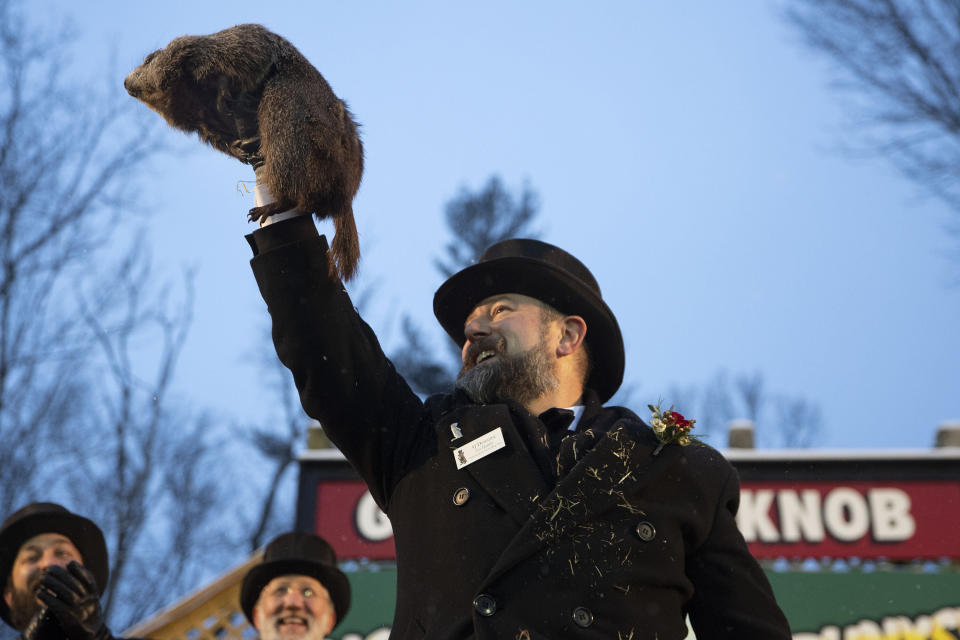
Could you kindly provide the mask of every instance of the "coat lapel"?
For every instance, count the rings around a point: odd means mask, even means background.
[[[629,498],[671,466],[681,453],[679,445],[664,447],[657,456],[652,455],[658,443],[651,433],[637,434],[634,428],[618,423],[588,452],[576,464],[553,491],[537,502],[537,506],[530,518],[501,556],[488,577],[491,581],[539,549],[569,537],[576,537],[577,526],[612,508],[623,508],[640,515],[640,511],[630,503]]]
[[[505,443],[503,448],[471,463],[459,470],[473,478],[493,500],[511,516],[519,526],[528,521],[534,504],[549,492],[550,486],[540,472],[525,443],[518,432],[507,405],[466,406],[454,413],[451,419],[441,421],[439,437],[449,440],[450,459],[453,464],[455,450],[501,427]],[[462,435],[458,438],[450,440],[457,429]],[[456,429],[450,428],[455,423]]]

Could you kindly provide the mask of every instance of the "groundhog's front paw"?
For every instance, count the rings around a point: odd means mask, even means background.
[[[249,210],[248,215],[248,220],[252,222],[255,221],[260,221],[268,217],[294,208],[294,203],[287,201],[271,202],[259,207],[255,207]]]

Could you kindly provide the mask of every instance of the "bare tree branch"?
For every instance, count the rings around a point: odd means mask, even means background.
[[[504,186],[499,176],[493,174],[481,190],[473,192],[462,186],[458,195],[447,203],[445,213],[446,224],[454,238],[445,246],[446,261],[435,259],[435,266],[444,277],[448,277],[457,271],[476,262],[486,248],[498,241],[522,235],[536,239],[539,234],[529,228],[539,209],[539,197],[528,185],[524,185],[518,197],[514,197]]]
[[[806,448],[816,445],[821,435],[820,409],[813,402],[802,397],[783,394],[773,395],[767,394],[765,377],[759,372],[734,375],[733,379],[723,370],[718,370],[702,388],[691,386],[683,388],[671,387],[669,398],[659,400],[674,405],[686,416],[697,420],[696,428],[700,436],[726,436],[729,422],[736,418],[745,418],[754,422],[758,441],[762,441],[765,446],[779,446],[797,448]],[[717,446],[725,446],[725,441],[715,440],[711,443]]]
[[[779,417],[779,432],[783,448],[807,448],[812,446],[820,435],[822,422],[820,409],[806,400],[784,397],[776,399],[776,411]]]
[[[856,130],[861,134],[863,147],[888,158],[908,177],[947,203],[956,213],[960,213],[960,56],[960,8],[954,0],[789,0],[785,14],[789,23],[796,27],[810,48],[833,61],[841,90],[853,102],[851,114],[858,118]]]
[[[253,551],[263,546],[276,526],[275,517],[276,505],[281,485],[286,473],[296,460],[298,449],[305,440],[306,426],[310,420],[303,411],[287,370],[270,348],[260,354],[262,366],[268,373],[269,386],[279,399],[280,417],[268,427],[249,427],[243,431],[243,438],[254,446],[261,455],[269,461],[272,470],[248,541],[248,550]],[[282,435],[277,433],[277,425],[283,429]],[[270,345],[270,341],[264,341],[263,345]]]
[[[481,189],[474,192],[462,186],[457,196],[446,203],[445,219],[452,238],[445,248],[446,260],[436,259],[434,265],[444,278],[478,261],[484,251],[494,243],[518,236],[537,238],[540,234],[531,227],[539,208],[539,199],[536,193],[528,184],[524,184],[518,196],[510,193],[497,175],[492,175]],[[449,349],[447,358],[435,358],[428,347],[422,333],[409,315],[404,315],[402,326],[404,345],[391,355],[391,359],[416,392],[426,395],[450,389],[460,367],[460,353],[454,344],[444,337],[443,342]]]
[[[178,362],[191,320],[193,276],[186,274],[182,285],[163,287],[153,278],[145,248],[127,239],[139,237],[130,223],[140,208],[137,174],[162,147],[146,114],[122,90],[118,73],[105,78],[109,91],[99,93],[87,78],[63,77],[72,42],[69,28],[45,25],[37,30],[26,22],[19,1],[0,0],[0,506],[4,515],[32,500],[59,501],[95,520],[107,536],[112,568],[104,605],[110,616],[127,623],[179,596],[211,558],[224,554],[223,520],[209,517],[220,494],[210,471],[210,417],[196,416],[170,395]],[[106,262],[115,255],[126,256],[110,270]],[[217,540],[217,550],[203,540]]]

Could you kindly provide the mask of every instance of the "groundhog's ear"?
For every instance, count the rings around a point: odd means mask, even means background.
[[[182,75],[201,81],[215,71],[217,56],[201,37],[191,37],[180,42],[173,60],[173,65],[180,67]]]
[[[211,62],[200,57],[191,56],[184,59],[182,67],[187,76],[201,82],[210,75],[212,68]]]
[[[201,82],[210,77],[213,72],[213,66],[210,61],[195,57],[191,57],[185,61],[184,68],[187,74],[194,79]]]

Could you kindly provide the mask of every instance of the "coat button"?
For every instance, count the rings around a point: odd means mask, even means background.
[[[588,609],[584,607],[577,607],[573,612],[573,620],[576,625],[582,628],[586,628],[593,624],[594,618],[592,612]]]
[[[456,490],[453,496],[453,501],[456,506],[462,506],[468,501],[470,496],[470,492],[468,488],[463,487]]]
[[[475,610],[481,615],[487,617],[491,616],[496,612],[497,604],[494,598],[486,594],[480,594],[474,599],[473,604]]]
[[[649,522],[645,521],[641,521],[636,528],[636,533],[640,540],[647,542],[653,540],[656,535],[655,527]]]

